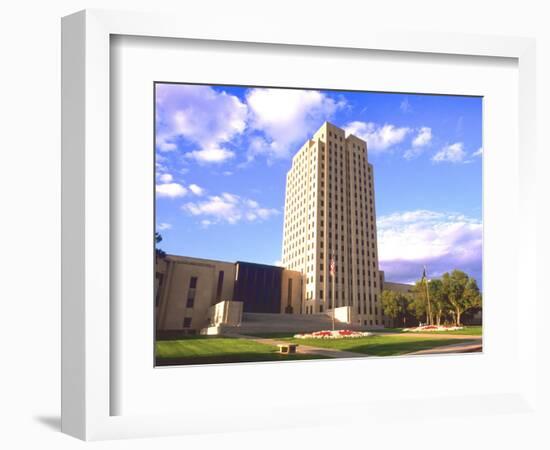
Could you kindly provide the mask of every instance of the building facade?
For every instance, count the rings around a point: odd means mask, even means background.
[[[285,269],[281,267],[239,261],[235,263],[236,271],[233,300],[243,302],[243,312],[260,313],[282,313],[291,314],[300,312],[302,281],[301,273]]]
[[[241,319],[242,313],[267,313],[278,314],[299,313],[302,302],[302,273],[280,267],[244,262],[228,262],[172,255],[156,259],[155,302],[155,319],[157,334],[194,334],[219,323],[238,325]]]
[[[155,319],[157,331],[187,331],[192,334],[209,325],[209,308],[215,304],[233,299],[235,280],[235,263],[171,255],[156,259]]]
[[[381,290],[378,263],[374,177],[373,166],[368,162],[366,142],[353,135],[346,136],[345,131],[325,121],[321,127],[299,150],[294,156],[286,180],[282,259],[284,267],[304,274],[301,311],[305,314],[325,313],[336,307],[347,306],[351,308],[355,323],[366,326],[383,326],[383,316],[380,301]],[[334,277],[330,273],[330,263],[334,259]]]

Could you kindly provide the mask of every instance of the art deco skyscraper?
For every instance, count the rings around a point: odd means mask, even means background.
[[[353,323],[371,326],[382,326],[382,310],[380,300],[380,281],[378,262],[373,166],[368,163],[366,142],[353,135],[345,136],[345,131],[326,121],[317,132],[300,149],[293,158],[291,169],[287,172],[283,243],[283,264],[286,268],[303,272],[304,276],[301,311],[293,311],[305,314],[326,313],[333,308],[333,296],[336,307],[351,306]],[[335,262],[335,284],[333,289],[329,268],[332,257]]]

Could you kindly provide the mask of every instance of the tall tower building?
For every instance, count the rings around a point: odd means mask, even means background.
[[[378,260],[373,166],[368,163],[366,142],[353,135],[345,136],[345,131],[326,121],[312,138],[305,143],[293,157],[291,169],[287,173],[286,183],[282,262],[286,268],[302,272],[304,277],[301,310],[293,312],[304,314],[327,313],[335,307],[350,306],[353,323],[371,326],[383,326]],[[331,258],[334,259],[335,273],[333,278],[330,273]]]

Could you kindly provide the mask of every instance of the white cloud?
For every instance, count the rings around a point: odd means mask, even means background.
[[[185,157],[188,158],[193,159],[200,163],[222,163],[225,161],[234,157],[235,153],[229,150],[221,148],[211,148],[207,149],[197,150],[185,153]]]
[[[156,139],[156,145],[158,149],[162,152],[168,152],[177,150],[177,146],[176,144],[172,142],[168,142],[169,136],[162,135],[162,136],[159,135]]]
[[[413,147],[423,147],[429,144],[430,144],[432,137],[432,131],[430,127],[421,127],[418,131],[418,132],[417,136],[413,139],[412,144]]]
[[[169,223],[160,223],[159,225],[158,223],[157,229],[158,231],[162,231],[167,230],[172,228],[172,225]]]
[[[167,173],[164,173],[159,176],[159,180],[164,183],[168,183],[173,181],[173,177],[171,174]]]
[[[381,126],[371,122],[354,121],[343,127],[347,134],[352,134],[366,141],[368,150],[371,151],[382,151],[402,142],[405,138],[412,130],[408,127],[400,127],[390,124],[385,124]]]
[[[198,196],[202,196],[204,193],[204,189],[195,184],[190,184],[188,187],[190,191],[194,194]]]
[[[405,97],[400,104],[400,108],[402,112],[407,113],[411,112],[412,110],[412,106],[409,101],[408,98],[409,97]]]
[[[406,150],[403,155],[404,158],[408,160],[410,160],[417,157],[418,156],[422,153],[422,149],[420,148],[412,148],[407,150]]]
[[[478,150],[472,153],[472,156],[480,156],[480,158],[483,154],[483,149],[481,146]]]
[[[201,220],[201,225],[205,226],[209,226],[213,224],[224,222],[231,224],[235,224],[241,221],[246,221],[251,222],[265,220],[274,215],[279,214],[276,209],[261,207],[256,201],[228,193],[222,193],[221,195],[209,196],[207,200],[200,202],[189,202],[181,206],[183,210],[194,216],[204,216],[208,217]]]
[[[416,135],[411,142],[412,148],[405,151],[403,155],[405,159],[409,160],[419,156],[419,155],[423,153],[425,147],[431,144],[432,136],[432,132],[430,127],[422,127],[418,129]]]
[[[420,278],[423,265],[427,266],[430,278],[439,276],[443,273],[455,269],[461,269],[474,276],[481,282],[482,236],[482,224],[479,220],[467,217],[461,214],[447,213],[423,210],[416,210],[380,217],[377,223],[380,268],[386,272],[386,280],[391,281],[410,282]]]
[[[293,145],[301,143],[326,120],[330,118],[337,110],[345,105],[345,101],[337,101],[318,91],[312,90],[282,89],[256,88],[247,92],[246,99],[250,113],[250,127],[263,133],[263,137],[252,140],[248,155],[250,160],[259,154],[264,154],[272,158],[281,158],[288,157]]]
[[[157,124],[158,132],[157,147],[163,151],[174,150],[176,145],[175,141],[182,137],[201,146],[198,150],[188,153],[189,157],[193,158],[202,163],[218,163],[230,158],[234,155],[230,150],[223,148],[223,144],[230,142],[234,137],[243,133],[246,127],[247,107],[238,97],[223,92],[219,92],[208,86],[160,84],[156,87],[157,109]]]
[[[452,144],[444,147],[432,157],[432,161],[438,163],[442,162],[459,163],[463,162],[466,156],[466,152],[464,150],[462,141]]]
[[[156,184],[156,195],[159,197],[176,198],[185,196],[188,190],[179,183],[166,183],[162,184]]]
[[[272,265],[276,266],[283,267],[282,260],[278,260],[274,261]]]

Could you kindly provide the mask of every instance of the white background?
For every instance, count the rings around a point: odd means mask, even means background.
[[[2,264],[0,289],[2,348],[2,371],[0,375],[1,422],[0,445],[6,448],[41,447],[74,448],[86,445],[59,433],[59,360],[60,335],[59,246],[60,43],[59,17],[77,10],[91,7],[142,10],[175,10],[196,15],[208,25],[209,15],[223,15],[237,26],[245,26],[250,21],[268,20],[280,22],[282,28],[319,26],[336,33],[340,27],[362,27],[385,26],[398,29],[529,36],[538,37],[538,115],[539,169],[543,175],[549,165],[549,143],[544,124],[550,124],[550,44],[549,13],[542,9],[545,2],[463,1],[458,2],[422,1],[351,2],[298,1],[258,2],[230,1],[175,2],[161,1],[69,1],[43,2],[23,0],[3,7],[0,13],[1,52],[0,89],[2,144],[2,174],[0,178],[2,197],[1,245]],[[412,441],[441,442],[449,448],[489,446],[493,448],[545,448],[548,444],[540,423],[511,415],[482,417],[483,427],[464,419],[434,421],[427,425],[405,417],[401,425],[377,423],[381,430],[387,427],[386,439],[371,439],[359,426],[336,428],[322,422],[316,428],[226,435],[217,435],[87,444],[103,448],[149,448],[154,445],[163,448],[213,448],[217,446],[228,448],[286,448],[310,447],[329,448],[349,446],[399,448]],[[549,182],[547,176],[539,178],[540,230],[548,229]],[[539,277],[548,265],[542,257],[549,250],[548,237],[539,233]],[[543,305],[533,320],[543,321],[549,306]],[[549,347],[541,347],[539,354],[550,354]],[[543,400],[549,402],[548,389],[544,387]],[[548,338],[541,333],[540,344],[548,343]]]

